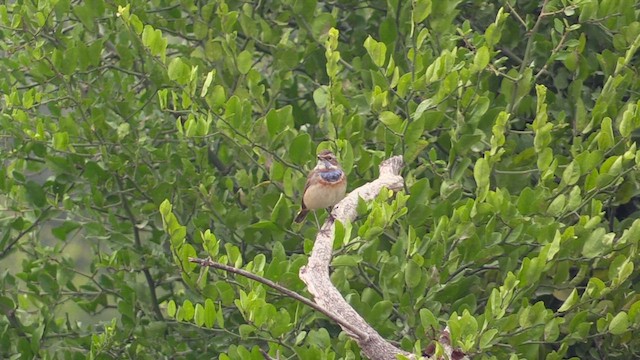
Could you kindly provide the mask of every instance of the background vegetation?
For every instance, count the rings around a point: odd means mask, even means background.
[[[317,149],[336,149],[348,175],[350,190],[376,177],[378,162],[391,155],[404,155],[406,192],[362,206],[361,216],[337,240],[332,279],[343,295],[382,335],[404,349],[419,352],[448,324],[454,344],[478,359],[639,358],[640,352],[638,166],[640,28],[638,3],[632,0],[370,1],[265,0],[258,2],[180,0],[15,0],[0,4],[0,124],[2,137],[0,173],[0,358],[85,359],[141,359],[180,358],[262,359],[261,349],[275,358],[359,359],[359,347],[326,317],[255,282],[188,263],[187,256],[207,257],[240,267],[304,293],[297,271],[306,261],[316,230],[311,221],[299,228],[291,225],[305,180]]]

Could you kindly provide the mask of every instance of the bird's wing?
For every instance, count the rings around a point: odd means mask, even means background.
[[[309,187],[311,182],[312,177],[315,175],[315,171],[311,171],[313,172],[309,173],[301,198],[301,205],[303,210],[306,209],[306,206],[304,202],[304,195],[306,191]]]

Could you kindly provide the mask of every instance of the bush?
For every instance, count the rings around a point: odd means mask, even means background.
[[[372,202],[359,202],[360,218],[337,226],[331,281],[348,301],[380,335],[402,350],[419,354],[448,326],[456,353],[482,359],[632,358],[640,354],[640,310],[638,252],[640,238],[637,130],[640,126],[639,73],[640,24],[636,3],[630,0],[460,1],[260,1],[164,1],[12,1],[0,6],[0,92],[2,228],[0,259],[5,270],[0,279],[0,358],[83,359],[174,358],[261,359],[265,356],[309,359],[362,358],[360,347],[334,320],[261,283],[188,261],[193,256],[241,268],[309,297],[297,272],[306,264],[318,230],[313,219],[299,227],[291,224],[317,150],[331,148],[339,154],[352,190],[378,177],[379,162],[393,155],[403,155],[405,189],[394,196],[385,190]],[[444,351],[441,342],[430,349]]]

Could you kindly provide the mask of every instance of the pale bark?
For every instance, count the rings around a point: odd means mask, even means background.
[[[317,236],[307,265],[301,268],[299,275],[317,304],[360,330],[360,334],[354,334],[343,326],[343,330],[357,342],[366,356],[373,360],[395,360],[398,353],[411,358],[415,358],[412,354],[397,348],[378,334],[347,302],[330,280],[329,265],[331,261],[334,239],[335,221],[328,220],[322,227]],[[404,185],[404,180],[400,173],[404,162],[399,155],[383,161],[380,166],[380,175],[377,179],[354,190],[335,206],[332,213],[336,221],[346,223],[354,220],[357,215],[356,209],[359,197],[368,202],[373,200],[384,187],[396,191],[402,189]]]

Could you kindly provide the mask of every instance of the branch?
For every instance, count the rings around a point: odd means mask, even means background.
[[[220,263],[215,262],[208,258],[207,259],[195,258],[190,257],[189,261],[200,265],[218,269],[231,273],[237,274],[258,282],[272,288],[285,295],[306,305],[330,318],[341,326],[346,328],[359,336],[365,337],[367,335],[361,331],[361,330],[340,318],[335,316],[334,314],[303,296],[285,287],[265,278],[242,269]]]
[[[379,178],[356,189],[334,207],[332,214],[333,219],[326,221],[318,233],[308,264],[300,269],[299,275],[314,298],[315,302],[270,280],[242,269],[212,261],[211,259],[189,258],[190,262],[240,275],[270,287],[287,296],[302,303],[323,314],[340,325],[343,330],[358,343],[364,354],[369,358],[375,360],[396,360],[400,354],[410,359],[416,359],[415,355],[396,347],[382,337],[350,306],[331,282],[329,275],[329,265],[331,261],[334,236],[334,219],[346,222],[354,220],[357,214],[356,210],[359,197],[368,202],[373,200],[382,189],[386,188],[396,191],[402,189],[404,185],[404,179],[399,174],[403,166],[403,159],[399,156],[395,156],[380,163],[380,174]],[[438,341],[444,350],[445,358],[456,360],[469,358],[459,350],[452,347],[448,327],[441,332]],[[262,351],[263,356],[269,360],[268,354]],[[427,350],[425,355],[429,356],[434,355]]]
[[[116,175],[115,178],[117,184],[120,191],[121,199],[124,209],[131,223],[134,237],[135,247],[138,252],[144,257],[144,249],[141,240],[136,218],[132,211],[125,193],[124,183],[120,177]],[[148,286],[152,304],[153,311],[154,311],[156,320],[163,320],[162,312],[159,306],[159,303],[156,292],[156,286],[148,267],[145,264],[142,269],[145,278]]]
[[[53,206],[47,206],[41,213],[35,221],[26,229],[22,231],[12,240],[9,243],[0,253],[0,259],[4,258],[11,250],[26,234],[30,233],[33,229],[37,227],[42,220],[48,215],[49,211]]]
[[[340,324],[344,331],[356,341],[366,356],[371,359],[382,359],[395,360],[398,353],[410,358],[415,358],[415,356],[394,346],[383,338],[348,304],[344,298],[331,282],[329,275],[329,265],[331,261],[335,226],[333,221],[328,220],[323,225],[316,238],[312,252],[307,265],[301,268],[299,275],[302,281],[306,284],[316,303],[323,308],[328,309],[354,327],[365,333],[365,337],[358,335]],[[354,220],[357,215],[356,209],[359,197],[369,201],[374,199],[384,187],[396,191],[404,187],[404,179],[399,174],[403,164],[402,157],[396,156],[381,162],[380,167],[380,174],[379,178],[356,189],[335,206],[332,214],[334,219],[346,223]]]

